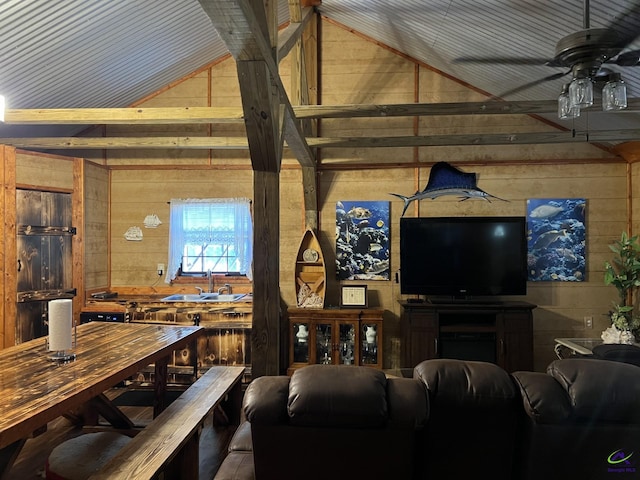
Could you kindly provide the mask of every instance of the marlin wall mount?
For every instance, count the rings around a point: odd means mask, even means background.
[[[490,202],[492,198],[504,201],[509,201],[489,194],[477,187],[478,174],[464,172],[446,162],[438,162],[432,167],[427,185],[423,191],[417,191],[413,196],[406,196],[394,193],[389,193],[403,200],[404,206],[401,217],[403,216],[411,203],[416,200],[421,200],[426,198],[435,199],[441,196],[452,195],[460,197],[460,202],[472,198],[479,198]]]

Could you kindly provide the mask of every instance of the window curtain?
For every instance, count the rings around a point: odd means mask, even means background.
[[[251,200],[246,198],[214,198],[210,199],[171,199],[170,204],[169,246],[168,267],[164,283],[169,283],[176,278],[181,263],[185,245],[189,243],[197,244],[214,243],[226,243],[233,244],[240,262],[240,272],[252,280],[252,257],[253,253],[252,244],[253,238],[251,212]]]

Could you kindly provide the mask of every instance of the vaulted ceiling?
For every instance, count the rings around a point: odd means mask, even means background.
[[[0,92],[7,97],[8,108],[23,109],[126,107],[228,53],[225,42],[218,34],[211,19],[198,0],[149,1],[102,0],[4,0],[0,4]],[[553,58],[558,39],[584,28],[584,0],[323,0],[316,8],[319,13],[479,89],[508,101],[555,101],[563,85],[572,76],[566,75],[505,96],[504,92],[566,70],[545,65],[544,60]],[[631,109],[617,113],[604,113],[595,107],[574,120],[559,121],[554,113],[547,114],[550,120],[569,129],[596,130],[640,129],[639,105],[631,100]],[[606,27],[625,18],[632,20],[623,26],[635,37],[640,31],[640,20],[627,13],[640,2],[628,0],[591,0],[589,12],[589,27]],[[2,125],[0,131],[2,137],[37,136],[68,133],[69,126],[26,126]],[[621,67],[611,64],[610,69],[621,73],[627,85],[630,98],[640,98],[640,67]],[[538,59],[537,65],[485,62],[462,62],[463,58],[480,58]],[[283,24],[289,20],[288,1],[278,0],[278,23]],[[640,49],[640,39],[635,39],[624,50]]]

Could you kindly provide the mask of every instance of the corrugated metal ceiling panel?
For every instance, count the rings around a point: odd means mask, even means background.
[[[563,70],[542,65],[521,65],[460,63],[455,60],[464,57],[484,57],[553,58],[557,41],[569,34],[583,29],[583,0],[323,0],[319,10],[323,15],[356,30],[467,83],[496,96],[536,79],[541,79]],[[606,114],[593,112],[576,120],[563,122],[570,128],[640,128],[640,114],[627,112]],[[590,27],[604,27],[639,2],[628,0],[592,0],[590,4]],[[569,75],[557,80],[544,82],[533,87],[506,97],[507,100],[547,100],[557,98],[564,83],[571,79]],[[629,96],[640,97],[640,67],[611,67],[621,73],[628,86]],[[637,38],[627,49],[640,49],[640,43]],[[548,116],[551,120],[559,122],[555,116]]]
[[[128,105],[226,54],[227,50],[198,2],[194,0],[153,1],[125,0],[69,0],[47,1],[4,0],[0,4],[0,74],[0,89],[8,98],[9,108],[115,107]],[[288,7],[286,1],[280,5],[280,18],[288,19]]]
[[[124,106],[181,77],[227,52],[210,23],[197,2],[187,0],[164,2],[113,0],[108,2],[96,0],[74,0],[30,2],[11,0],[3,2],[0,13],[0,51],[4,52],[0,64],[0,88],[9,98],[9,106],[15,108],[48,108]]]
[[[227,50],[197,0],[148,1],[143,0],[4,0],[0,4],[0,91],[7,96],[9,108],[119,107],[127,106],[226,54]],[[533,58],[552,58],[557,40],[583,27],[583,0],[323,0],[318,10],[324,15],[495,96],[537,78],[543,78],[559,70],[542,65],[531,66],[494,64],[457,63],[457,58],[495,56]],[[604,27],[639,0],[591,0],[591,27]],[[588,121],[593,129],[600,122],[608,128],[640,128],[639,114],[626,113],[592,114],[566,126],[580,128]],[[510,96],[508,100],[546,100],[556,98],[563,84],[569,77],[544,83]],[[617,68],[628,84],[630,97],[640,97],[640,67]],[[280,23],[288,19],[288,1],[278,0]],[[640,48],[637,39],[629,48]]]

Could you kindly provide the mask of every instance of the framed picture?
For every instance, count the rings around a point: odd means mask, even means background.
[[[348,286],[342,286],[341,289],[340,306],[344,308],[365,308],[368,306],[367,289],[367,285],[350,285]]]
[[[390,280],[390,271],[391,246],[389,229],[390,221],[390,201],[347,201],[336,202],[336,279],[341,280],[369,281],[376,280]]]
[[[527,200],[528,246],[528,261],[529,281],[549,281],[582,282],[586,280],[587,251],[586,232],[586,210],[587,206],[585,198],[538,198]]]

